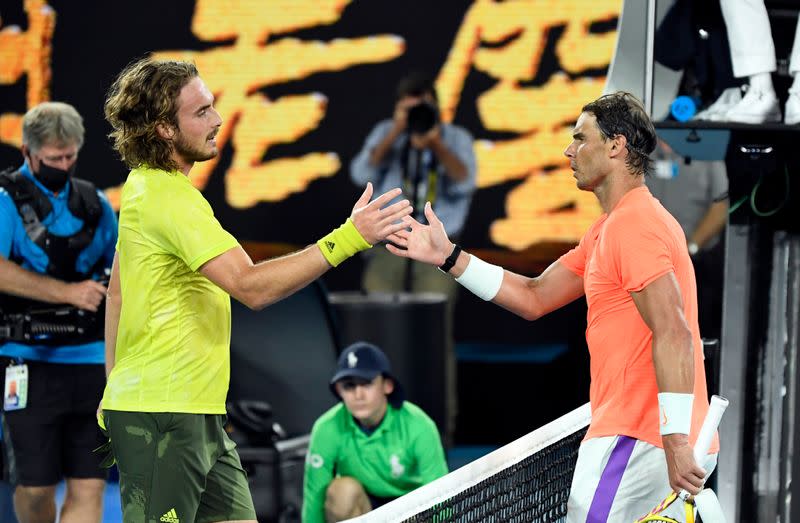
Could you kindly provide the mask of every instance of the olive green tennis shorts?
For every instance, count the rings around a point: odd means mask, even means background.
[[[120,474],[120,491],[124,523],[206,523],[230,520],[256,520],[255,512],[246,476],[233,442],[228,437],[224,429],[225,416],[219,415],[172,413],[151,413],[105,410],[103,414],[112,449]]]

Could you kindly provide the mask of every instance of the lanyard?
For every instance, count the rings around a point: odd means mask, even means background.
[[[411,199],[417,218],[424,217],[424,203],[429,200],[434,205],[437,195],[437,189],[439,173],[438,168],[438,162],[431,150],[417,150],[412,148],[408,138],[403,151],[403,185],[404,193]]]

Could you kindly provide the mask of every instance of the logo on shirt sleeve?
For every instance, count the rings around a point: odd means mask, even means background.
[[[321,455],[317,454],[313,454],[309,453],[306,461],[308,465],[315,469],[321,468],[324,464],[324,459]]]

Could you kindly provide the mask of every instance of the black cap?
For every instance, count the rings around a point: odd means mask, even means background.
[[[334,384],[346,378],[357,378],[370,381],[381,375],[392,380],[394,384],[394,390],[388,397],[389,403],[396,408],[400,408],[405,398],[404,391],[399,381],[393,376],[388,358],[376,345],[361,341],[348,346],[339,356],[337,370],[329,384],[331,391],[340,400]]]

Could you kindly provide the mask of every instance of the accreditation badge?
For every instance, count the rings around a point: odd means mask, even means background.
[[[21,410],[25,408],[27,404],[28,380],[28,368],[26,364],[13,364],[6,367],[3,401],[5,411]]]

